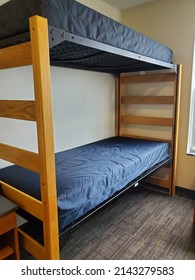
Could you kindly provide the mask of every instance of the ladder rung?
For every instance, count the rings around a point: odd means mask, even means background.
[[[6,100],[1,100],[0,103],[0,117],[17,119],[24,120],[32,121],[36,121],[36,117],[35,102],[33,101],[24,101]]]

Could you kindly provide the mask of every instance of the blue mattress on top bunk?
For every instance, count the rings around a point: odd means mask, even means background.
[[[73,0],[12,0],[0,6],[0,40],[1,40],[29,31],[29,16],[38,15],[48,18],[48,24],[65,31],[79,36],[122,49],[162,61],[172,63],[173,52],[170,48],[130,28],[87,7]],[[52,48],[50,51],[51,59],[64,59],[64,54],[58,50],[52,53]],[[80,51],[73,57],[69,56],[69,59],[73,59],[80,58]],[[94,55],[92,52],[90,55]],[[84,55],[85,57],[88,53]]]
[[[169,156],[169,148],[167,143],[158,142],[117,137],[110,138],[58,153],[56,155],[57,194],[58,198],[59,229],[61,230],[80,217],[110,197],[115,193],[123,188],[130,182],[155,165],[165,159]],[[35,173],[14,165],[0,170],[0,180],[5,182],[25,192],[40,200],[39,175]]]

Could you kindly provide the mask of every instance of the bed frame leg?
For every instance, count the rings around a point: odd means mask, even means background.
[[[193,223],[195,226],[195,197],[193,197],[194,202],[193,200],[194,206],[193,219]]]
[[[173,163],[172,180],[171,195],[174,196],[175,194],[176,181],[177,169],[178,148],[178,140],[179,122],[180,105],[181,87],[181,81],[182,69],[182,65],[180,64],[178,65],[177,66],[177,75],[175,83],[175,93],[176,91],[175,98],[176,98],[175,103],[175,113],[174,111],[175,117],[174,115],[175,121],[174,126],[173,137],[174,141],[173,150]]]
[[[56,184],[55,163],[53,129],[51,93],[50,68],[48,34],[48,25],[46,19],[38,16],[34,16],[30,18],[30,32],[31,36],[32,58],[34,82],[36,114],[37,129],[38,145],[40,165],[40,182],[42,202],[43,214],[44,247],[46,259],[59,259],[59,237],[58,224],[57,205]]]

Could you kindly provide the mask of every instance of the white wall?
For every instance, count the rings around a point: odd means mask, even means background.
[[[65,68],[51,67],[53,108],[54,121],[55,141],[55,150],[59,151],[94,141],[114,135],[115,103],[114,99],[115,91],[115,80],[113,76],[108,74],[70,69]],[[0,99],[34,99],[32,73],[31,66],[6,70],[1,70],[0,81]],[[36,128],[33,123],[16,120],[0,119],[0,142],[35,151],[37,150],[36,133]],[[0,161],[0,168],[4,167],[7,163]],[[7,1],[0,0],[0,4]],[[102,9],[105,8],[103,4]]]

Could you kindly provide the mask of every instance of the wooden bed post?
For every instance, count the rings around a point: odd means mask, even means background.
[[[194,225],[195,223],[195,200],[194,202],[194,209],[193,220]]]
[[[175,83],[175,113],[174,111],[175,117],[174,115],[175,121],[174,125],[173,138],[174,142],[173,149],[173,162],[172,179],[172,190],[170,194],[171,195],[175,195],[176,177],[177,162],[178,152],[178,140],[179,122],[180,104],[181,85],[182,66],[183,65],[178,65],[177,70],[177,75]]]
[[[119,77],[115,76],[115,136],[119,136],[119,116],[118,118],[119,112]]]
[[[194,205],[194,213],[193,222],[195,225],[195,202]]]
[[[122,130],[122,124],[121,120],[122,112],[122,106],[121,99],[123,94],[123,90],[122,77],[121,79],[122,75],[122,74],[119,75],[118,88],[118,136],[121,136]]]
[[[43,218],[44,244],[46,259],[59,259],[59,240],[58,223],[56,189],[55,160],[54,149],[53,128],[51,95],[50,74],[49,48],[48,37],[48,27],[46,19],[38,16],[33,16],[30,20],[30,31],[32,47],[32,59],[34,79],[34,85],[37,121],[37,131],[40,167],[40,181],[41,193],[44,217]]]

